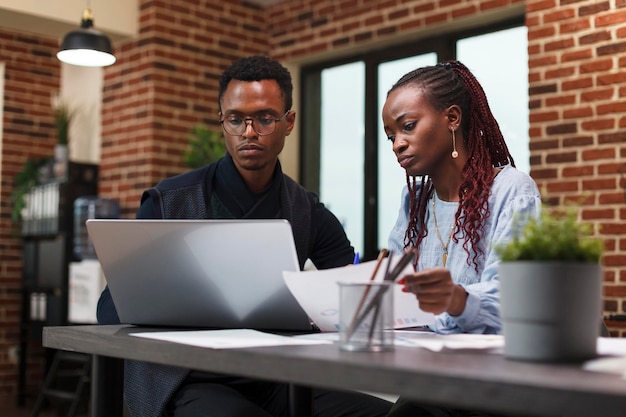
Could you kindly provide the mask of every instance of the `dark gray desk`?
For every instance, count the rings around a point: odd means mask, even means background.
[[[424,349],[399,347],[393,352],[371,353],[343,352],[334,345],[288,346],[226,350],[215,350],[128,336],[128,333],[148,330],[125,326],[89,326],[44,327],[43,342],[45,347],[83,352],[100,357],[133,359],[222,373],[269,379],[293,384],[300,387],[317,386],[329,388],[361,390],[407,396],[419,401],[443,404],[453,407],[477,409],[494,412],[542,416],[587,417],[591,416],[622,417],[626,414],[626,381],[618,376],[582,371],[578,365],[553,365],[509,361],[498,355],[467,352],[435,353]],[[106,382],[106,378],[96,375],[96,392],[107,394],[106,390],[98,392],[98,382]],[[95,405],[106,404],[106,399],[93,398]],[[103,414],[94,409],[94,416]]]

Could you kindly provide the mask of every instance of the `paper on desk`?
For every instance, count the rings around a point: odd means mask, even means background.
[[[448,350],[480,350],[491,353],[501,353],[504,346],[504,340],[502,335],[472,334],[441,334],[417,331],[402,331],[396,330],[394,333],[394,343],[398,346],[420,347],[437,352]]]
[[[322,270],[296,271],[283,271],[283,277],[289,289],[301,306],[317,326],[324,332],[336,332],[339,327],[339,289],[338,282],[367,282],[375,268],[376,260],[355,265]],[[434,315],[420,310],[414,294],[403,293],[400,285],[394,285],[394,328],[399,328],[430,324],[434,322]],[[383,262],[377,274],[376,281],[382,281],[385,273],[387,258]],[[413,270],[410,264],[406,269],[407,273]]]
[[[626,338],[599,337],[597,340],[597,353],[600,355],[626,356]]]
[[[463,350],[482,351],[485,353],[502,353],[504,342],[502,335],[470,334],[439,334],[429,331],[401,330],[387,330],[394,335],[394,346],[417,347],[427,349],[435,352],[456,351]],[[293,337],[311,340],[324,340],[336,342],[339,340],[338,333],[316,333],[312,334],[300,335]]]
[[[597,343],[597,352],[600,356],[599,358],[587,361],[583,365],[583,369],[591,371],[616,374],[620,375],[626,379],[626,338],[615,338],[599,337]]]
[[[242,348],[268,346],[291,345],[318,344],[333,343],[331,341],[299,339],[293,337],[277,335],[249,329],[227,329],[223,330],[201,330],[179,331],[153,332],[131,333],[131,336],[140,337],[214,349]]]

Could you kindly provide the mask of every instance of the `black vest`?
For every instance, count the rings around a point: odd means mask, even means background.
[[[217,163],[213,163],[207,166],[173,177],[165,179],[152,188],[145,191],[142,196],[141,203],[150,198],[156,211],[156,216],[166,219],[216,219],[229,217],[228,212],[214,194],[212,188]],[[317,196],[313,193],[309,192],[289,177],[281,172],[280,179],[280,195],[281,217],[288,220],[291,225],[301,270],[309,256],[311,245],[310,238],[312,209],[318,202]]]

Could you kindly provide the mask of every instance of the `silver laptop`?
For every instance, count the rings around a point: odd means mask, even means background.
[[[89,219],[86,225],[118,313],[122,323],[141,325],[214,328],[242,328],[305,331],[311,330],[310,320],[287,288],[282,277],[282,270],[297,271],[299,267],[291,226],[287,220],[133,220]]]

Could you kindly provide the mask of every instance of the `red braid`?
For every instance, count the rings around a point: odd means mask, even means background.
[[[414,247],[416,255],[414,262],[416,267],[419,256],[419,250],[420,244],[424,237],[428,235],[428,231],[424,220],[428,200],[432,192],[432,183],[429,178],[421,177],[420,193],[417,196],[417,177],[411,177],[407,175],[407,182],[410,199],[409,210],[409,224],[405,233],[404,244],[404,248]]]

